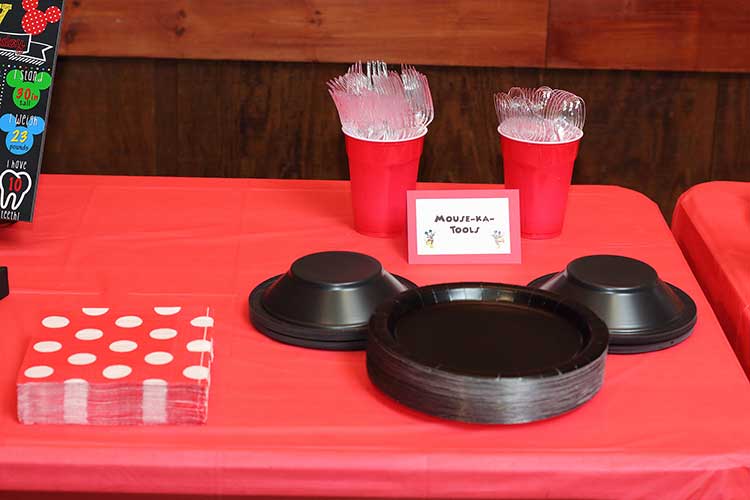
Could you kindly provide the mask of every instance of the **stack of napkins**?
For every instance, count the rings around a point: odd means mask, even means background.
[[[18,419],[25,424],[64,424],[121,425],[154,424],[205,424],[207,416],[211,364],[213,359],[213,319],[209,308],[157,307],[137,311],[125,308],[86,307],[42,317],[27,351],[17,379]]]

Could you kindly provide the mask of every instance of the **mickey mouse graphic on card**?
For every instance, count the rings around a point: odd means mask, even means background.
[[[0,119],[0,130],[7,133],[5,141],[6,147],[8,151],[15,155],[22,155],[27,153],[34,145],[34,136],[41,134],[45,128],[45,121],[40,117],[36,116],[5,114]]]
[[[14,103],[19,109],[26,110],[32,109],[39,103],[41,91],[48,89],[52,83],[52,78],[49,73],[43,71],[37,72],[34,76],[32,81],[26,81],[22,71],[15,69],[8,72],[6,79],[7,84],[13,89],[12,95]]]

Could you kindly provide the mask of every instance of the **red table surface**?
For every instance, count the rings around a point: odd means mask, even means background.
[[[709,182],[692,187],[679,198],[673,215],[672,230],[749,378],[750,376],[750,182]]]
[[[638,193],[612,186],[573,186],[563,236],[552,240],[523,241],[523,265],[407,265],[405,240],[368,238],[353,231],[347,182],[72,176],[42,176],[35,222],[0,230],[0,262],[10,267],[12,295],[0,302],[3,324],[0,344],[4,357],[0,367],[0,489],[73,490],[111,492],[396,497],[737,498],[750,492],[750,387],[715,318],[656,205]],[[699,316],[694,334],[680,346],[653,354],[609,356],[603,389],[592,401],[570,414],[542,422],[512,426],[481,426],[442,421],[402,407],[378,392],[367,379],[364,353],[305,350],[276,343],[254,331],[248,320],[247,294],[257,283],[285,270],[295,258],[314,251],[350,249],[375,256],[390,270],[423,285],[440,282],[478,280],[523,284],[542,274],[559,270],[574,257],[595,253],[623,254],[650,262],[663,277],[695,297]],[[202,427],[144,427],[24,426],[16,422],[15,379],[24,349],[41,314],[54,304],[116,300],[127,295],[143,297],[151,294],[210,304],[215,318],[215,350],[208,424]]]

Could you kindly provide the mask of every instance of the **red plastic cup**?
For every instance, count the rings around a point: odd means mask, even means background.
[[[535,142],[513,139],[502,134],[498,128],[504,165],[505,188],[519,190],[521,229],[522,237],[533,239],[546,239],[558,236],[562,231],[568,195],[572,177],[573,168],[582,135],[572,141],[556,143]]]
[[[378,141],[359,139],[345,133],[346,147],[349,164],[351,191],[355,230],[368,236],[385,237],[392,237],[403,233],[406,225],[406,191],[415,189],[424,140],[424,134],[416,138],[403,141]]]

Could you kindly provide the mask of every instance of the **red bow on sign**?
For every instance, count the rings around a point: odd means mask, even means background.
[[[21,22],[24,32],[33,35],[41,34],[46,28],[48,23],[57,23],[61,18],[61,12],[59,8],[54,6],[49,7],[43,12],[38,9],[38,0],[22,0],[22,8],[27,12],[23,17]]]

